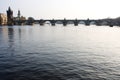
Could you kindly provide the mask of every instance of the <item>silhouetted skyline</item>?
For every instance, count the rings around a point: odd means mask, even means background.
[[[0,13],[6,13],[7,8],[10,6],[12,7],[10,8],[12,8],[14,12],[14,16],[17,16],[17,11],[20,10],[21,10],[21,15],[28,17],[31,16],[35,18],[36,19],[45,18],[50,19],[52,18],[61,19],[59,18],[64,19],[62,18],[73,19],[77,18],[81,19],[85,19],[89,18],[93,19],[97,19],[101,18],[100,19],[109,17],[113,18],[118,17],[120,16],[120,10],[117,9],[120,7],[119,3],[120,1],[118,0],[2,0],[0,3],[0,9],[1,7]]]

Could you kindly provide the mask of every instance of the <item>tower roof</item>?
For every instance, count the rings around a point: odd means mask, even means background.
[[[8,9],[9,10],[11,10],[10,5]]]
[[[8,11],[12,11],[9,5]]]

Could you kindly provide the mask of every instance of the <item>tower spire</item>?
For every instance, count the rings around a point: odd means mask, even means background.
[[[18,12],[18,18],[20,18],[21,14],[19,9]]]
[[[10,5],[8,9],[10,12],[11,10]]]

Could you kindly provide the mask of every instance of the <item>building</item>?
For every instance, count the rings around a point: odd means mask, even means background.
[[[16,20],[23,21],[21,20],[26,20],[26,18],[22,16],[21,15],[20,10],[18,10],[18,12],[17,17],[13,18]]]
[[[25,22],[26,18],[22,16],[21,15],[20,10],[18,10],[18,12],[17,17],[14,17],[14,24],[16,25],[20,25],[25,24]]]
[[[19,9],[18,12],[17,17],[14,17],[14,21],[19,21],[26,20],[26,19],[23,15],[22,17]]]
[[[2,13],[0,13],[0,25],[6,25],[7,23],[7,15]]]
[[[14,21],[13,23],[13,12],[10,7],[9,7],[7,11],[7,25],[11,25],[9,26],[13,25]]]
[[[20,11],[19,9],[18,12],[17,17],[14,17],[15,22],[16,21],[20,21],[21,16]]]

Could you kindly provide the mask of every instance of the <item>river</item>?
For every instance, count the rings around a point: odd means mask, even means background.
[[[32,26],[0,26],[0,80],[119,80],[120,78],[120,27],[98,26],[90,25],[92,26],[86,26],[82,25],[76,26],[70,25],[66,26],[58,25],[54,26],[46,25],[42,26],[38,25],[34,25]]]

